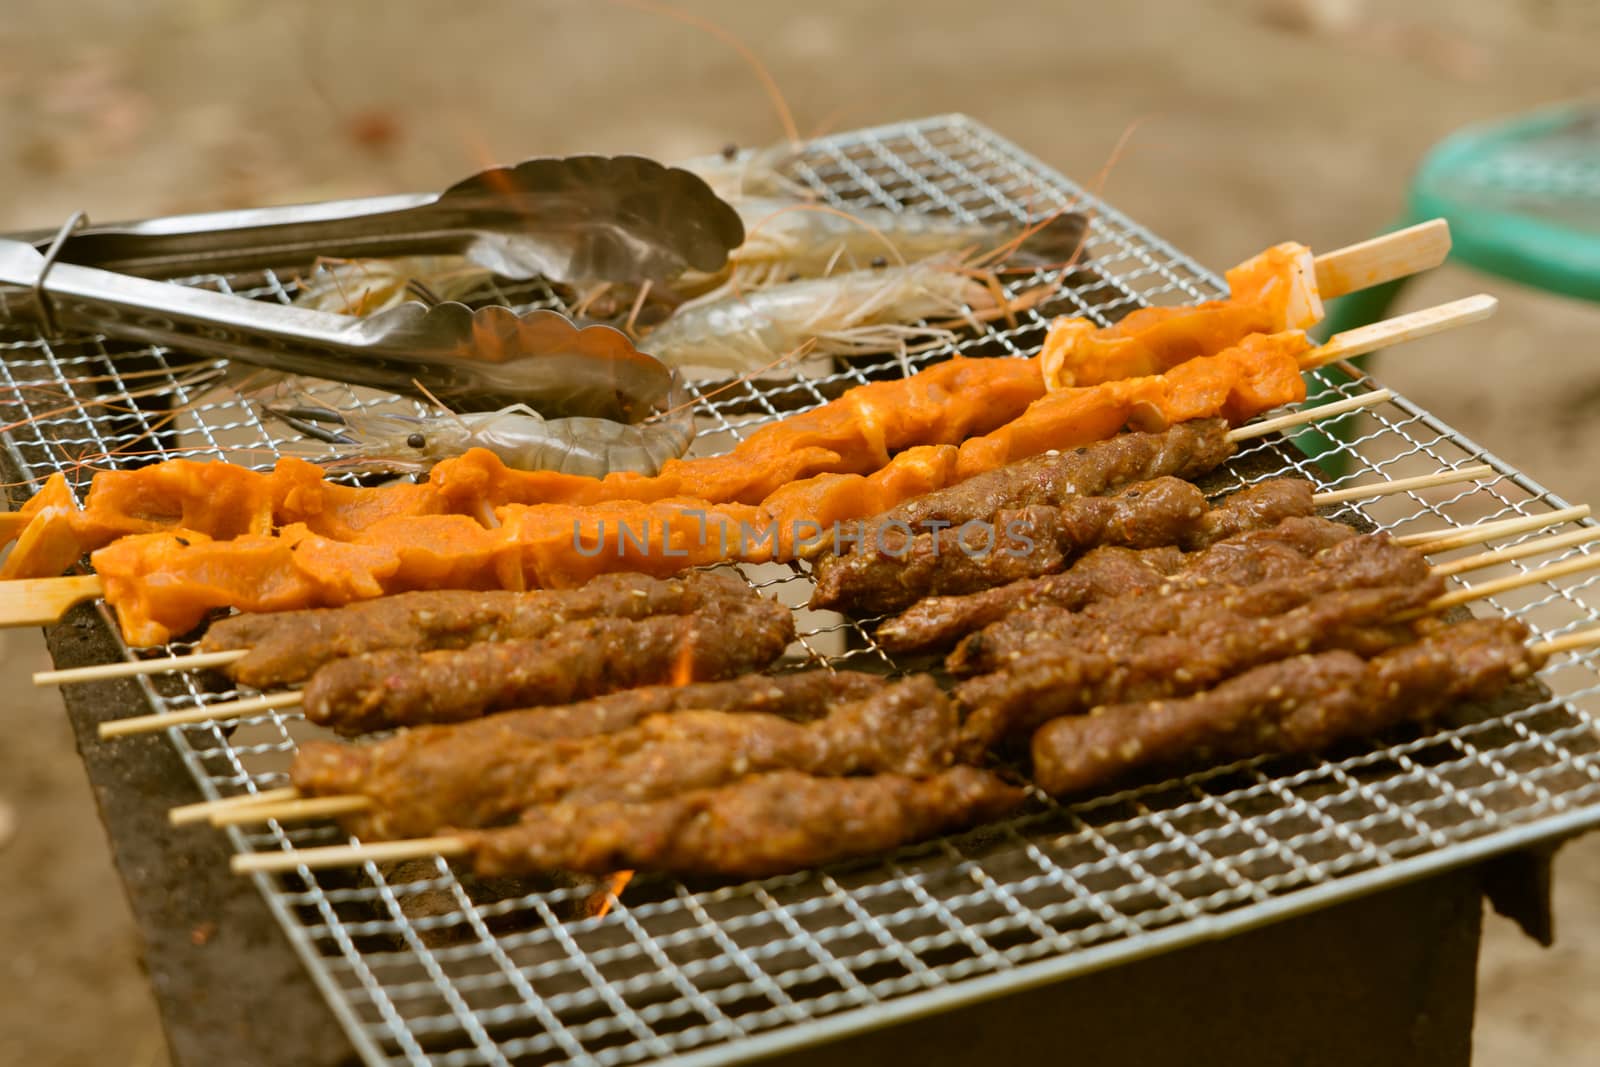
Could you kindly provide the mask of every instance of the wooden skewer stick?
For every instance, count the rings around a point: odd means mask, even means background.
[[[1313,503],[1319,506],[1399,493],[1475,480],[1493,475],[1495,471],[1490,465],[1475,465],[1462,468],[1445,470],[1432,474],[1369,485],[1361,485],[1320,493],[1313,496]]]
[[[1415,548],[1424,553],[1435,553],[1487,542],[1496,538],[1523,533],[1587,517],[1590,513],[1589,505],[1578,505],[1542,514],[1487,522],[1467,527],[1423,531],[1396,536],[1396,543]]]
[[[1438,565],[1432,568],[1434,574],[1445,577],[1473,570],[1480,569],[1528,556],[1538,555],[1600,539],[1600,526],[1586,526],[1574,531],[1503,548],[1491,550]]]
[[[323,847],[299,850],[243,854],[232,857],[229,868],[235,873],[268,873],[293,871],[301,867],[312,869],[351,866],[371,861],[382,862],[426,858],[434,856],[454,857],[467,854],[465,842],[458,837],[442,836],[365,844]]]
[[[248,649],[242,649],[154,658],[57,670],[40,671],[33,675],[34,685],[59,685],[87,681],[95,681],[157,673],[225,666],[237,661],[250,653]]]
[[[1247,424],[1227,433],[1227,440],[1234,443],[1268,435],[1282,429],[1296,427],[1377,405],[1393,398],[1392,392],[1386,389],[1380,389],[1353,398],[1301,410],[1260,422]]]
[[[271,819],[284,820],[335,816],[369,810],[373,805],[371,798],[363,795],[339,795],[304,797],[294,795],[263,805],[244,805],[213,811],[208,817],[213,826],[223,826],[265,822]]]
[[[1422,606],[1396,615],[1393,621],[1404,622],[1476,600],[1589,570],[1600,570],[1600,555],[1579,557],[1575,559],[1553,564],[1520,574],[1445,593]]]
[[[175,826],[185,825],[208,820],[216,812],[292,800],[299,796],[297,789],[291,786],[173,807],[169,812],[169,822]]]
[[[298,705],[302,699],[300,691],[287,691],[227,703],[109,721],[99,724],[98,735],[102,739],[161,730],[171,726],[236,718],[264,711]]]
[[[1308,370],[1482,320],[1490,316],[1497,307],[1497,299],[1487,294],[1479,294],[1345,331],[1334,336],[1322,345],[1306,353],[1300,360],[1301,369]]]
[[[1600,646],[1600,628],[1593,628],[1538,643],[1531,646],[1532,651],[1547,658],[1562,652]]]
[[[1449,226],[1445,219],[1437,218],[1317,256],[1314,261],[1318,294],[1324,298],[1332,298],[1395,280],[1438,266],[1447,258],[1451,245]]]
[[[57,578],[22,579],[0,582],[0,617],[7,626],[49,625],[58,621],[67,610],[79,603],[100,596],[102,589],[98,575],[77,575]]]

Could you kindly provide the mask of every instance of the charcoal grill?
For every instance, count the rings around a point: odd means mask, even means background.
[[[442,860],[255,878],[256,886],[362,1057],[371,1064],[640,1063],[724,1064],[814,1044],[1239,932],[1507,851],[1565,836],[1600,822],[1600,748],[1593,721],[1600,684],[1593,652],[1560,655],[1540,677],[1547,687],[1509,710],[1462,716],[1437,729],[1349,747],[1323,758],[1247,760],[1065,806],[1038,797],[1029,815],[877,859],[728,887],[641,879],[603,916],[592,915],[593,883],[483,883],[459,876]],[[1091,270],[1062,296],[1075,311],[1106,323],[1141,305],[1190,303],[1222,294],[1220,278],[970,118],[949,116],[829,137],[809,145],[792,172],[832,204],[950,213],[965,219],[1024,218],[1069,205],[1092,213]],[[5,455],[27,480],[66,469],[81,490],[96,467],[186,455],[268,466],[290,437],[231,394],[184,384],[197,366],[178,352],[8,329],[0,335]],[[1399,396],[1350,421],[1339,485],[1369,483],[1487,462],[1497,474],[1473,484],[1389,496],[1347,508],[1364,521],[1398,533],[1555,511],[1567,503]],[[699,400],[700,451],[720,451],[761,423],[875,377],[900,374],[955,352],[1029,356],[1043,340],[1045,318],[1028,312],[947,346],[749,386]],[[166,735],[208,800],[281,786],[296,742],[314,733],[297,714],[269,711],[234,724],[174,726]],[[1596,624],[1595,578],[1580,575],[1495,597],[1478,609],[1517,615],[1544,638]],[[841,668],[894,669],[866,631],[837,616],[804,614],[795,656]],[[178,710],[252,696],[198,673],[144,677],[137,683],[153,710]],[[1253,443],[1224,472],[1222,490],[1281,473],[1317,473],[1311,461],[1270,443]],[[340,842],[334,827],[274,824],[227,833],[234,851],[275,850]],[[299,283],[288,273],[182,279],[257,300],[290,301]],[[761,592],[799,606],[810,592],[803,565],[744,570]],[[1315,398],[1355,397],[1376,387],[1360,369],[1338,364],[1312,382]],[[398,403],[331,384],[316,388],[322,400],[347,409]],[[560,305],[554,292],[534,283],[494,294],[517,308]],[[1583,547],[1506,564],[1480,581],[1595,550]],[[142,395],[156,385],[170,392],[179,412]],[[191,651],[182,643],[125,657]]]

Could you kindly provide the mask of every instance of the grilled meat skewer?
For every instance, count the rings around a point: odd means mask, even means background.
[[[692,571],[682,577],[662,580],[635,574],[604,575],[578,589],[519,592],[443,590],[403,593],[340,607],[230,616],[212,624],[199,646],[202,652],[249,649],[249,654],[229,667],[229,674],[240,682],[260,688],[303,681],[324,664],[337,659],[385,649],[421,650],[459,648],[484,641],[540,638],[571,621],[599,617],[639,619],[660,615],[681,615],[729,604],[748,604],[756,595],[746,583],[730,575]]]
[[[1367,736],[1406,721],[1424,719],[1457,702],[1487,698],[1542,667],[1543,658],[1526,645],[1528,629],[1512,619],[1476,619],[1443,629],[1367,662],[1343,649],[1298,657],[1256,668],[1203,693],[1180,700],[1161,700],[1105,706],[1090,715],[1056,719],[1037,730],[1032,745],[1035,781],[1050,794],[1064,795],[1106,786],[1138,770],[1203,760],[1224,761],[1261,754],[1316,752],[1342,739]]]
[[[793,615],[788,608],[756,596],[737,608],[725,607],[714,615],[662,615],[638,620],[599,618],[569,623],[540,639],[483,642],[460,649],[379,651],[333,662],[319,669],[303,690],[303,706],[310,721],[349,734],[431,722],[455,722],[503,709],[569,702],[642,685],[723,679],[762,669],[775,660],[794,637]]]
[[[1198,488],[1177,478],[1163,477],[1133,485],[1112,497],[1081,497],[1055,507],[1037,505],[991,515],[976,532],[969,526],[907,536],[900,530],[880,531],[847,555],[820,557],[815,568],[816,588],[810,605],[869,617],[904,610],[925,596],[958,595],[1059,571],[1078,553],[1105,544],[1138,548],[1174,545],[1192,550],[1244,531],[1269,526],[1284,518],[1312,514],[1312,484],[1299,479],[1275,479],[1236,493],[1212,508]]]
[[[866,534],[898,524],[916,532],[931,529],[934,523],[955,527],[974,520],[987,520],[1000,511],[1038,505],[1059,506],[1078,497],[1103,495],[1134,483],[1165,476],[1192,479],[1214,470],[1234,454],[1235,446],[1228,438],[1229,426],[1225,420],[1212,418],[1180,422],[1161,432],[1126,432],[1079,448],[1039,455],[970,477],[952,486],[917,497],[886,512],[853,525],[855,534]]]
[[[1061,644],[993,673],[967,680],[957,690],[958,701],[970,710],[962,727],[962,750],[970,760],[1001,740],[1025,735],[1053,717],[1087,713],[1096,706],[1193,693],[1257,666],[1313,650],[1342,649],[1370,656],[1416,640],[1420,626],[1386,623],[1395,613],[1424,604],[1432,594],[1413,585],[1330,591],[1280,615],[1256,616],[1228,610],[1223,601],[1205,616],[1193,611],[1196,627],[1167,633],[1141,633],[1101,623],[1100,640]]]
[[[1015,612],[1048,605],[1076,611],[1099,600],[1173,584],[1213,581],[1242,585],[1299,572],[1311,555],[1358,534],[1351,526],[1313,516],[1286,519],[1271,527],[1237,534],[1188,555],[1173,546],[1137,550],[1107,545],[1090,551],[1061,573],[1012,582],[973,594],[926,598],[879,626],[874,637],[890,652],[922,651],[942,648]]]
[[[763,713],[797,721],[808,721],[824,715],[834,705],[860,700],[879,692],[888,682],[884,677],[857,672],[816,669],[774,676],[750,674],[723,681],[656,685],[614,692],[574,703],[505,711],[467,722],[418,726],[361,746],[369,762],[394,763],[423,748],[456,752],[463,768],[481,763],[488,753],[528,742],[588,737],[627,729],[651,716],[692,709]]]
[[[746,774],[783,769],[830,777],[882,772],[922,776],[942,771],[953,762],[957,731],[955,708],[929,676],[918,676],[883,689],[864,699],[835,706],[825,717],[803,725],[769,714],[690,710],[652,717],[621,732],[576,739],[491,738],[496,745],[452,743],[444,728],[434,730],[431,744],[361,746],[333,743],[312,743],[301,747],[290,778],[306,795],[362,795],[374,802],[350,827],[363,837],[429,836],[443,827],[484,827],[514,821],[525,808],[556,802],[648,801],[732,782]]]
[[[925,838],[1005,816],[1023,803],[1024,792],[986,771],[962,765],[925,779],[885,774],[859,778],[815,778],[793,770],[755,775],[732,784],[649,802],[562,803],[529,810],[521,822],[509,827],[460,833],[479,876],[514,875],[561,869],[598,875],[624,869],[687,876],[758,878],[807,869],[846,859],[887,851]]]
[[[946,668],[957,675],[970,675],[996,670],[1022,661],[1053,658],[1066,648],[1104,646],[1107,627],[1121,634],[1198,633],[1219,612],[1233,616],[1260,618],[1280,615],[1334,591],[1390,586],[1414,589],[1418,605],[1445,591],[1442,579],[1434,576],[1425,557],[1382,534],[1351,536],[1313,555],[1277,562],[1278,574],[1271,578],[1249,581],[1255,568],[1235,567],[1237,554],[1194,560],[1195,564],[1154,586],[1102,598],[1075,610],[1054,603],[1021,608],[964,639],[946,659]]]

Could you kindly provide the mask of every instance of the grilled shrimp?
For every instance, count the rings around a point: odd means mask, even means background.
[[[737,295],[723,296],[682,306],[645,338],[642,347],[667,365],[743,373],[763,368],[812,340],[814,355],[845,355],[902,349],[910,344],[937,343],[954,339],[950,329],[922,321],[932,319],[980,319],[1004,311],[997,293],[952,260],[934,260],[898,267],[842,273],[819,279],[782,284]]]
[[[978,249],[986,251],[1018,241],[1019,261],[1031,263],[1064,263],[1072,259],[1084,239],[1085,219],[1080,213],[1063,213],[1029,234],[1017,221],[973,223],[951,217],[864,207],[845,210],[767,198],[747,198],[734,204],[745,225],[746,239],[729,257],[732,281],[739,287],[754,287],[788,280],[821,277],[841,268],[851,270],[877,263],[903,263]]]
[[[437,463],[477,447],[491,451],[509,467],[521,470],[547,470],[599,478],[619,470],[655,475],[667,460],[682,456],[695,438],[695,424],[686,404],[633,424],[592,417],[547,419],[525,405],[515,405],[491,412],[450,413],[413,416],[388,413],[341,413],[305,404],[267,410],[297,429],[327,442],[350,447],[334,455],[316,457],[324,465],[368,471],[425,471]],[[315,424],[333,423],[339,428],[333,432]]]

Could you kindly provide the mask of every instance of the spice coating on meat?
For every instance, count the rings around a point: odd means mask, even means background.
[[[694,571],[682,577],[662,580],[635,574],[604,575],[578,589],[520,592],[447,590],[403,593],[339,607],[272,613],[247,613],[220,619],[209,628],[200,645],[203,652],[248,649],[249,654],[229,667],[229,674],[240,682],[258,687],[299,682],[331,660],[387,649],[427,650],[464,647],[481,641],[539,638],[572,621],[596,617],[640,619],[657,615],[690,613],[720,604],[748,602],[755,594],[745,583],[730,575]]]
[[[1455,702],[1487,698],[1537,670],[1542,660],[1524,644],[1529,633],[1522,624],[1510,619],[1478,619],[1436,631],[1421,640],[1366,661],[1346,650],[1303,656],[1259,667],[1189,699],[1108,705],[1090,715],[1057,719],[1038,729],[1032,743],[1035,781],[1046,791],[1060,796],[1106,785],[1142,768],[1241,758],[1259,754],[1317,751],[1341,739],[1366,736],[1405,721],[1427,718]]]
[[[1061,573],[1016,582],[960,597],[929,597],[882,624],[874,636],[888,652],[903,652],[938,649],[1020,610],[1052,605],[1077,611],[1093,601],[1159,587],[1172,575],[1182,582],[1208,580],[1244,585],[1294,573],[1303,568],[1306,557],[1356,535],[1353,527],[1312,516],[1288,518],[1269,528],[1232,536],[1186,556],[1175,546],[1138,550],[1109,546],[1097,547]]]
[[[1267,529],[1288,518],[1309,516],[1314,513],[1315,484],[1305,479],[1286,477],[1267,480],[1229,495],[1222,504],[1206,513],[1183,544],[1187,549],[1200,548],[1249,531]]]
[[[971,711],[963,724],[963,749],[970,759],[1005,738],[1022,736],[1057,716],[1085,713],[1098,705],[1193,693],[1261,664],[1308,651],[1337,648],[1373,654],[1413,641],[1418,634],[1408,626],[1384,624],[1393,614],[1423,604],[1429,596],[1412,586],[1328,592],[1284,613],[1255,617],[1219,607],[1205,618],[1194,612],[1188,625],[1169,632],[1143,633],[1108,622],[1099,624],[1099,638],[1058,645],[1020,659],[1000,671],[968,680],[957,689],[958,701]]]
[[[758,598],[737,609],[726,608],[715,615],[665,615],[636,620],[601,618],[569,623],[540,639],[480,643],[456,650],[374,652],[324,665],[304,688],[303,704],[309,720],[346,734],[421,723],[462,721],[494,710],[573,701],[643,685],[723,679],[763,668],[777,658],[794,636],[793,614],[781,605]]]
[[[328,796],[363,792],[362,782],[374,766],[399,766],[427,751],[437,766],[460,768],[465,775],[500,760],[510,759],[531,743],[620,732],[652,716],[693,709],[764,713],[802,721],[824,716],[831,706],[864,699],[885,687],[886,679],[861,673],[812,670],[777,676],[753,674],[718,682],[657,685],[612,693],[576,703],[507,711],[459,723],[417,726],[362,746],[310,741],[300,746],[294,768],[295,784],[304,792]]]
[[[1234,445],[1227,440],[1228,424],[1219,418],[1185,421],[1159,433],[1130,432],[1070,451],[1037,456],[973,477],[948,488],[922,496],[865,522],[866,529],[883,527],[886,523],[902,523],[914,530],[925,529],[931,521],[957,526],[970,521],[987,519],[998,511],[1034,505],[1058,506],[1074,498],[1104,494],[1130,484],[1163,476],[1191,479],[1217,468],[1234,453]]]
[[[1017,610],[1047,604],[1075,611],[1096,600],[1156,587],[1181,566],[1184,556],[1173,546],[1139,550],[1104,545],[1089,552],[1064,572],[1015,582],[963,596],[928,597],[878,627],[874,639],[889,652],[907,652],[941,647],[972,631],[996,622]]]
[[[756,775],[733,784],[653,802],[564,803],[530,810],[516,827],[462,833],[478,874],[486,877],[561,870],[600,874],[624,869],[687,876],[758,878],[796,871],[887,850],[1008,814],[1021,804],[1025,793],[990,773],[970,767],[957,767],[926,779],[884,775],[850,779],[821,779],[790,771]]]
[[[999,512],[973,524],[907,537],[902,531],[890,530],[849,554],[824,556],[815,564],[816,587],[809,606],[871,616],[902,610],[926,596],[966,594],[1027,577],[1060,571],[1068,559],[1102,543],[1146,548],[1183,541],[1207,513],[1205,497],[1193,484],[1172,477],[1138,483],[1113,497],[1086,497],[1071,499],[1059,507],[1036,506]]]
[[[1443,592],[1443,581],[1432,575],[1425,557],[1382,534],[1349,538],[1307,560],[1300,556],[1297,573],[1241,585],[1217,581],[1204,570],[1183,572],[1155,587],[1089,603],[1079,611],[1054,605],[1024,608],[966,638],[947,658],[945,667],[957,676],[998,670],[1023,658],[1052,657],[1084,643],[1103,644],[1107,627],[1124,634],[1184,633],[1208,626],[1217,614],[1255,618],[1282,614],[1333,591],[1388,586],[1413,590],[1415,603],[1397,605],[1395,612],[1421,604]]]
[[[310,795],[362,794],[375,801],[372,809],[354,821],[351,828],[367,838],[429,835],[443,826],[492,826],[513,820],[528,807],[556,802],[644,801],[723,784],[752,773],[786,768],[824,777],[885,772],[924,776],[952,764],[958,728],[954,707],[930,677],[920,676],[887,687],[866,699],[836,706],[827,716],[804,725],[767,714],[693,710],[652,717],[625,731],[579,739],[543,740],[511,737],[495,748],[448,743],[418,746],[306,744],[298,755],[291,776],[297,788]]]

